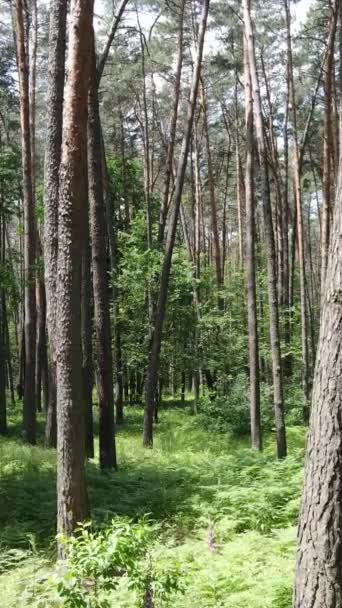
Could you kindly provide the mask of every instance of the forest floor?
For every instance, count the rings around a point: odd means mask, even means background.
[[[184,587],[182,593],[177,593],[170,604],[175,608],[290,608],[291,601],[295,547],[295,529],[301,486],[305,430],[298,427],[288,428],[289,457],[282,462],[277,462],[274,455],[274,437],[268,436],[263,454],[253,453],[248,446],[248,440],[240,440],[205,430],[201,416],[191,416],[190,408],[173,406],[161,411],[161,420],[156,429],[154,450],[144,450],[141,446],[142,409],[126,407],[126,420],[119,432],[117,440],[119,472],[100,474],[95,461],[88,464],[89,491],[93,521],[100,522],[115,515],[124,519],[144,517],[153,525],[158,523],[164,530],[163,539],[156,548],[158,559],[169,561],[176,560],[184,569]],[[0,608],[50,608],[60,606],[53,583],[55,543],[55,452],[39,446],[33,447],[24,446],[20,438],[19,415],[12,414],[9,436],[0,440]],[[122,582],[113,596],[113,606],[120,608],[133,608],[135,594]],[[41,440],[43,431],[41,419]]]

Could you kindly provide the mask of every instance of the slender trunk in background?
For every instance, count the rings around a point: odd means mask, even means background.
[[[287,453],[286,433],[284,413],[280,339],[276,261],[270,190],[267,153],[265,143],[261,100],[255,53],[254,39],[249,0],[243,0],[244,12],[245,33],[254,104],[254,116],[260,165],[262,173],[263,213],[267,255],[268,294],[270,321],[270,333],[272,360],[273,393],[274,411],[276,432],[277,454],[278,458],[284,458]]]
[[[257,306],[256,299],[256,268],[255,245],[255,208],[253,156],[254,152],[253,121],[253,104],[247,48],[244,43],[244,56],[245,99],[246,115],[246,163],[245,186],[246,210],[246,271],[247,293],[248,325],[249,353],[250,397],[251,441],[252,448],[262,451],[262,437],[260,403],[259,345],[258,340]]]
[[[113,202],[111,196],[108,186],[108,177],[103,138],[102,139],[102,176],[105,205],[105,214],[107,231],[109,246],[110,260],[112,279],[112,299],[113,303],[112,318],[114,353],[114,358],[115,380],[116,383],[114,392],[116,420],[117,423],[122,423],[124,418],[123,379],[122,354],[121,349],[121,329],[119,319],[119,296],[116,282],[119,269],[115,235]]]
[[[203,121],[204,135],[207,159],[208,181],[211,216],[211,220],[213,239],[213,244],[215,265],[217,286],[219,289],[222,285],[222,278],[221,259],[220,244],[218,224],[216,199],[215,195],[214,176],[212,158],[210,146],[208,117],[207,100],[203,79],[201,77],[201,99],[203,111]]]
[[[93,284],[94,302],[94,318],[96,337],[96,345],[98,373],[99,425],[100,465],[102,469],[116,467],[116,455],[114,421],[113,369],[111,343],[111,324],[110,320],[108,275],[107,271],[105,210],[102,167],[101,130],[96,72],[95,40],[93,32],[92,36],[90,84],[88,98],[88,165],[91,238],[92,250]]]
[[[116,382],[115,399],[116,416],[117,422],[123,422],[123,378],[121,348],[121,340],[120,325],[118,319],[118,294],[116,283],[118,268],[116,250],[115,233],[113,213],[113,207],[108,185],[108,177],[105,150],[100,120],[99,120],[101,155],[101,174],[107,232],[109,245],[112,279],[113,309],[113,323],[114,361]],[[105,45],[98,63],[96,71],[96,99],[98,96],[98,90],[106,63],[108,58],[109,52],[125,10],[128,0],[122,0],[116,10]],[[129,205],[126,194],[126,175],[123,120],[120,115],[121,127],[121,140],[123,167],[123,182],[125,201],[125,215],[126,227],[128,228],[130,221]]]
[[[341,222],[342,212],[342,165],[340,161],[339,174],[339,184],[335,204],[334,217],[326,276],[320,333],[315,372],[309,435],[304,480],[304,490],[298,532],[298,545],[294,601],[293,608],[336,608],[342,605],[342,585],[340,548],[342,541],[341,518],[342,470],[342,451],[341,446],[342,428],[341,405],[342,377],[342,316],[341,293],[342,257]]]
[[[329,249],[331,224],[332,220],[332,185],[333,179],[332,162],[333,140],[332,107],[332,101],[333,81],[335,77],[334,68],[335,41],[337,22],[337,0],[330,5],[330,15],[329,30],[327,46],[327,51],[324,68],[324,99],[325,103],[324,114],[323,143],[323,168],[322,191],[322,219],[321,242],[321,296],[324,301],[324,288]]]
[[[169,199],[174,153],[178,113],[181,85],[181,78],[183,62],[183,30],[185,6],[185,0],[181,0],[179,15],[178,46],[175,85],[175,94],[173,104],[170,127],[166,163],[163,186],[162,198],[160,210],[158,233],[158,244],[163,245],[164,237],[167,215],[169,206]]]
[[[294,81],[292,51],[291,26],[291,17],[289,0],[284,0],[284,4],[286,17],[287,35],[287,54],[289,81],[290,100],[292,108],[293,144],[294,195],[297,213],[297,232],[298,252],[300,272],[300,291],[301,313],[302,365],[302,379],[304,398],[303,419],[307,422],[309,418],[309,406],[311,395],[311,378],[309,358],[308,329],[308,320],[306,290],[305,238],[304,235],[303,212],[301,178],[301,172],[297,120],[297,102]]]
[[[197,97],[202,60],[205,33],[209,8],[209,0],[204,0],[197,49],[197,55],[193,73],[190,97],[188,105],[187,121],[177,168],[172,212],[170,218],[160,282],[159,296],[155,316],[155,324],[152,339],[148,365],[145,392],[144,430],[143,437],[143,445],[151,448],[153,444],[153,418],[155,403],[155,397],[158,379],[162,333],[166,309],[169,280],[178,219],[190,143]]]
[[[47,315],[47,325],[49,341],[49,399],[45,435],[45,441],[47,448],[56,446],[57,437],[56,420],[56,351],[54,342],[56,338],[57,322],[56,314],[57,302],[56,292],[57,287],[58,220],[59,190],[59,172],[61,157],[63,102],[65,71],[66,21],[68,0],[55,0],[51,2],[50,13],[47,105],[48,109],[47,118],[45,148],[44,183],[44,260]]]
[[[23,416],[23,433],[25,441],[35,445],[36,439],[36,420],[35,383],[36,322],[35,273],[36,249],[36,235],[35,206],[33,196],[32,181],[30,120],[29,85],[29,76],[28,55],[25,43],[24,10],[23,0],[16,0],[16,26],[19,81],[20,109],[21,137],[23,179],[24,234],[24,272],[25,284],[24,293],[25,354],[25,370]]]
[[[288,128],[289,114],[289,98],[290,94],[289,71],[287,64],[286,89],[286,94],[285,111],[283,132],[284,146],[284,172],[283,195],[282,213],[283,247],[283,257],[284,261],[283,272],[283,284],[282,288],[283,298],[284,322],[284,339],[287,351],[291,341],[291,332],[290,291],[289,287],[290,273],[289,242],[289,144]],[[292,365],[292,357],[288,353],[284,359],[284,373],[286,377],[290,377]]]
[[[244,239],[245,208],[245,198],[240,152],[240,139],[239,134],[238,111],[238,88],[237,90],[238,82],[237,83],[238,77],[236,73],[235,78],[234,96],[235,124],[235,146],[236,168],[236,188],[237,202],[238,224],[239,246],[239,267],[243,269],[245,248]]]
[[[37,323],[36,357],[35,384],[35,389],[37,410],[40,411],[42,410],[41,402],[42,382],[45,371],[44,370],[46,355],[46,297],[44,280],[39,267],[37,271],[36,286]],[[38,231],[37,233],[37,256],[42,257],[42,252]]]
[[[87,215],[84,230],[85,237],[83,245],[82,266],[81,305],[81,325],[82,363],[82,370],[83,390],[85,414],[85,431],[86,453],[88,458],[94,458],[94,452],[93,413],[93,390],[94,380],[93,357],[93,350],[92,341],[93,337],[92,306],[91,254],[90,245],[89,222],[89,207],[88,196],[85,200],[87,208]]]
[[[0,434],[7,434],[7,414],[6,391],[6,364],[5,341],[5,320],[4,316],[5,308],[5,291],[2,287],[0,291]],[[2,253],[3,253],[3,242],[2,244],[3,232],[2,225],[4,221],[4,217],[0,218],[0,260],[3,264],[4,261]]]
[[[84,230],[86,219],[86,208],[84,204],[87,194],[87,101],[91,64],[92,0],[72,0],[70,12],[70,23],[68,53],[68,78],[65,91],[62,149],[60,176],[58,226],[57,318],[57,424],[58,428],[57,441],[57,528],[59,532],[67,535],[71,534],[76,524],[84,519],[88,513],[88,505],[85,472],[85,419],[82,376],[81,326],[80,304],[81,296],[81,265],[84,246]],[[63,554],[63,549],[60,544],[58,553]]]

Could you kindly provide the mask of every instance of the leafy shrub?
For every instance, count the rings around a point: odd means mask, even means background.
[[[247,379],[245,374],[239,374],[235,379],[227,395],[222,396],[218,395],[212,398],[207,394],[201,397],[199,407],[204,416],[205,425],[212,430],[220,432],[231,432],[237,435],[244,435],[249,433],[250,427],[250,419],[248,397]]]
[[[123,576],[127,578],[127,586],[136,592],[136,606],[144,608],[148,597],[158,600],[161,607],[169,595],[179,590],[180,566],[175,563],[154,563],[153,554],[153,546],[157,538],[157,528],[142,522],[135,524],[114,519],[110,526],[102,531],[93,532],[90,524],[83,524],[71,538],[60,537],[59,540],[64,544],[66,559],[57,578],[57,589],[64,606],[69,608],[109,608],[112,604],[111,597]]]

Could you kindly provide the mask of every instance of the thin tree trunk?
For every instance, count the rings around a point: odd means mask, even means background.
[[[6,391],[6,359],[5,328],[5,292],[3,288],[0,291],[0,434],[7,434],[7,414]],[[2,241],[3,235],[3,227],[4,217],[0,218],[0,259],[2,263],[4,262],[3,257],[3,245]]]
[[[144,429],[143,446],[153,447],[153,417],[155,405],[155,396],[158,378],[162,333],[166,309],[167,297],[172,258],[182,193],[189,150],[195,110],[201,67],[206,26],[209,8],[209,0],[204,0],[198,42],[196,62],[194,68],[188,109],[186,129],[184,135],[178,163],[174,194],[173,207],[169,227],[161,275],[159,297],[155,317],[155,324],[153,333],[147,373],[145,394]]]
[[[327,46],[327,51],[324,68],[325,77],[324,80],[324,92],[325,104],[324,119],[323,142],[323,168],[322,191],[322,221],[321,244],[321,295],[324,300],[324,289],[330,241],[330,231],[332,219],[332,167],[333,134],[332,113],[332,96],[334,73],[334,65],[335,39],[337,23],[337,7],[335,1],[330,8],[330,13],[329,32]]]
[[[251,81],[246,44],[245,43],[244,55],[246,122],[246,172],[245,181],[246,215],[246,271],[247,293],[248,323],[249,355],[250,397],[251,441],[252,448],[262,450],[261,414],[260,409],[260,384],[259,361],[258,326],[257,318],[256,285],[255,229],[255,209],[253,155],[254,151],[253,124],[253,103],[251,87]]]
[[[166,166],[165,170],[163,187],[162,200],[160,210],[158,233],[158,241],[159,245],[163,244],[167,216],[169,205],[169,199],[175,144],[178,113],[181,85],[181,78],[183,62],[183,29],[185,6],[185,0],[181,0],[179,15],[178,46],[175,85],[175,96],[174,96],[169,135],[169,142],[167,152]]]
[[[250,11],[250,4],[248,0],[244,0],[243,4],[244,8],[245,33],[248,53],[249,68],[250,70],[254,104],[254,115],[258,148],[262,174],[263,202],[263,212],[267,254],[268,292],[270,323],[270,332],[272,359],[273,393],[274,411],[276,432],[277,452],[278,458],[284,458],[287,453],[285,421],[284,416],[281,358],[277,287],[276,262],[272,214],[267,154],[265,145],[261,99],[256,63],[253,29]]]
[[[28,55],[25,43],[24,12],[23,0],[16,0],[16,22],[18,69],[19,73],[20,113],[23,180],[24,234],[24,270],[25,286],[24,290],[25,310],[25,371],[23,417],[23,432],[24,440],[33,445],[36,441],[36,421],[35,384],[36,319],[35,276],[36,244],[36,234],[35,209],[32,186],[31,144],[30,127],[29,77]]]
[[[84,242],[84,248],[82,258],[82,273],[81,296],[81,333],[82,355],[82,370],[83,390],[85,414],[85,437],[87,458],[94,458],[93,407],[93,401],[92,397],[93,393],[94,377],[92,337],[93,339],[92,308],[92,296],[91,261],[90,239],[88,215],[89,213],[89,203],[86,197],[85,202],[87,206],[87,216],[84,231],[85,235]]]
[[[87,101],[91,64],[92,0],[73,0],[71,4],[68,63],[68,77],[65,94],[59,204],[58,225],[57,324],[57,424],[58,428],[57,445],[57,527],[59,532],[67,535],[71,534],[76,524],[84,519],[88,513],[88,505],[85,472],[85,421],[82,377],[81,324],[80,310],[81,286],[81,267],[86,217],[86,209],[84,202],[87,192],[86,169]],[[58,553],[63,554],[63,549],[60,544]]]
[[[211,217],[213,240],[214,255],[216,275],[216,279],[218,288],[222,287],[222,280],[221,257],[218,224],[216,199],[215,195],[214,176],[211,152],[210,146],[208,118],[207,101],[203,80],[201,77],[201,93],[203,113],[203,119],[204,135],[207,159],[208,179],[209,197],[210,201]]]
[[[93,34],[91,51],[92,69],[88,99],[88,162],[92,255],[95,329],[98,370],[99,425],[100,465],[102,469],[116,467],[116,455],[114,421],[113,363],[112,362],[110,314],[108,294],[109,292],[105,238],[106,232],[104,193],[102,175],[102,146],[98,96],[96,80],[96,70],[95,43]]]
[[[309,405],[311,394],[310,368],[309,359],[308,336],[308,321],[306,291],[305,241],[304,236],[301,178],[300,158],[298,138],[297,118],[296,103],[297,103],[294,82],[292,52],[291,25],[291,16],[288,0],[284,0],[284,4],[286,16],[287,34],[287,57],[289,74],[290,96],[292,109],[293,135],[293,166],[294,176],[295,198],[297,213],[297,229],[298,251],[300,275],[301,327],[302,349],[302,379],[304,398],[304,406],[303,413],[304,421],[308,421],[309,415]]]

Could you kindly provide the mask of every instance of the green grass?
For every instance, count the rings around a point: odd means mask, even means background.
[[[188,409],[171,408],[161,412],[161,421],[156,429],[154,450],[144,450],[141,446],[142,411],[134,408],[127,408],[127,417],[117,439],[119,469],[117,473],[99,473],[95,460],[88,465],[89,492],[94,523],[101,524],[115,516],[137,520],[143,516],[160,525],[161,540],[154,550],[157,562],[177,560],[184,568],[184,595],[176,594],[171,604],[175,608],[290,608],[294,560],[295,529],[301,485],[304,438],[304,430],[297,427],[288,430],[289,456],[283,463],[275,460],[274,437],[268,437],[264,454],[253,453],[249,448],[247,440],[237,440],[225,435],[206,432],[201,416],[193,417]],[[54,576],[55,532],[55,452],[41,447],[27,447],[20,441],[18,421],[14,414],[9,437],[0,440],[0,605],[9,608],[28,606],[50,608],[61,605],[56,596],[50,578]],[[124,578],[113,596],[113,605],[121,608],[134,607],[134,598]],[[214,536],[214,549],[210,549],[209,534]]]

